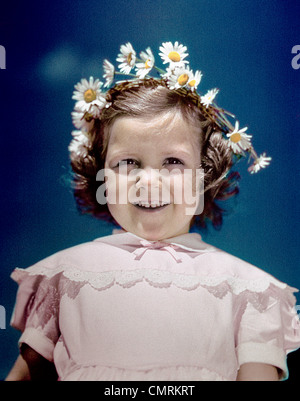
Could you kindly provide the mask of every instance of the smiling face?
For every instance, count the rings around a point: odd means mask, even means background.
[[[111,125],[105,164],[107,171],[114,176],[115,180],[108,179],[106,183],[107,193],[107,204],[110,212],[114,218],[123,229],[148,240],[161,240],[188,233],[193,215],[187,212],[187,208],[191,207],[190,198],[184,194],[193,185],[187,186],[183,183],[186,171],[195,171],[200,165],[201,152],[200,139],[201,130],[186,121],[179,112],[169,112],[149,119],[126,117],[120,117]]]

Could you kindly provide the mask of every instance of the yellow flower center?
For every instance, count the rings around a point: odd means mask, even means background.
[[[239,133],[235,133],[230,136],[230,140],[235,143],[238,143],[241,139],[241,134]]]
[[[84,100],[88,103],[92,102],[92,101],[96,100],[96,93],[95,91],[91,89],[87,89],[84,93]]]
[[[148,64],[150,61],[150,59],[146,59],[148,60],[145,62],[145,68],[148,69],[152,67]]]
[[[178,62],[182,59],[181,58],[178,52],[174,51],[171,51],[168,55],[169,59],[174,62]]]
[[[127,62],[129,66],[132,60],[132,53],[129,53],[127,57]]]
[[[188,74],[182,74],[178,77],[177,82],[178,82],[180,86],[184,86],[188,81],[189,78]]]
[[[196,83],[196,80],[194,79],[190,81],[189,84],[190,87],[194,87]]]

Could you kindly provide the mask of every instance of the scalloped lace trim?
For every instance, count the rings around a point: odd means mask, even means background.
[[[185,290],[193,290],[200,286],[213,287],[224,287],[237,295],[246,290],[254,292],[264,292],[269,286],[272,280],[263,279],[252,281],[239,279],[234,277],[208,277],[175,273],[165,271],[150,269],[139,269],[124,271],[110,271],[98,273],[94,272],[87,272],[72,268],[63,272],[63,275],[70,280],[76,282],[86,282],[96,289],[105,289],[115,284],[128,288],[140,282],[145,281],[154,286],[159,287],[168,287],[172,285]],[[274,279],[274,283],[279,284]],[[284,284],[282,288],[286,286]]]
[[[34,269],[15,269],[12,275],[13,279],[18,282],[23,279],[24,275],[36,276],[40,275],[45,276],[50,279],[58,274],[62,274],[67,279],[71,281],[82,285],[87,284],[98,290],[104,290],[116,284],[122,287],[127,288],[135,285],[140,282],[146,282],[153,286],[158,287],[166,288],[172,285],[185,290],[193,290],[201,286],[206,288],[217,297],[224,297],[229,291],[236,295],[249,291],[255,293],[264,293],[272,284],[276,287],[283,289],[289,288],[294,291],[284,283],[282,283],[271,276],[254,280],[248,280],[227,276],[214,277],[182,274],[153,269],[143,269],[97,272],[83,271],[73,267],[61,267],[54,269],[34,266]]]

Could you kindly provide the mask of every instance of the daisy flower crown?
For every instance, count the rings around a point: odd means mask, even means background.
[[[119,71],[108,60],[104,60],[103,65],[105,83],[93,78],[83,79],[75,85],[75,90],[72,97],[76,102],[72,115],[73,124],[78,129],[72,132],[73,138],[68,150],[82,156],[85,153],[89,142],[89,132],[95,120],[101,119],[102,110],[111,106],[107,92],[102,91],[102,88],[117,88],[120,83],[127,82],[129,87],[137,86],[143,81],[149,79],[160,81],[163,85],[183,96],[187,96],[215,126],[223,135],[232,151],[233,159],[237,160],[248,155],[248,159],[251,164],[248,170],[251,174],[256,173],[270,164],[271,158],[264,153],[258,156],[251,142],[252,135],[247,134],[247,127],[240,129],[239,124],[234,115],[216,105],[215,99],[219,89],[212,89],[203,95],[197,90],[202,78],[202,72],[198,70],[194,71],[190,68],[186,59],[188,55],[186,46],[178,43],[164,42],[159,48],[159,55],[163,63],[168,65],[165,71],[156,65],[154,55],[149,47],[140,53],[138,57],[130,42],[121,46],[117,59]],[[117,75],[127,76],[127,79],[120,81],[114,81]],[[234,125],[228,118],[235,120]],[[157,73],[155,77],[149,74]]]

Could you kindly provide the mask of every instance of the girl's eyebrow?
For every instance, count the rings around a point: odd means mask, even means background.
[[[168,149],[165,151],[161,153],[169,155],[171,156],[184,157],[190,157],[191,155],[191,153],[186,150],[182,149],[174,149],[168,150]]]
[[[186,148],[184,144],[178,144],[176,145],[170,144],[164,148],[155,148],[155,142],[153,142],[153,149],[159,156],[164,158],[168,157],[189,158],[191,157],[191,150]],[[141,153],[139,149],[132,149],[132,147],[128,148],[127,144],[124,146],[117,146],[109,152],[109,159],[119,158],[126,157],[126,158],[131,157],[139,157]]]
[[[182,158],[186,159],[191,157],[191,153],[187,151],[183,150],[173,149],[175,150],[168,150],[160,152],[159,151],[159,156],[163,158],[173,157]],[[132,151],[131,151],[118,150],[114,151],[109,155],[109,159],[122,158],[124,157],[129,158],[136,158],[140,157],[140,154]]]
[[[108,155],[109,155],[109,159],[119,158],[126,157],[126,158],[133,157],[137,157],[137,154],[136,156],[135,152],[119,149],[121,150],[117,150],[113,151],[109,154],[108,153],[106,157],[106,159]]]

